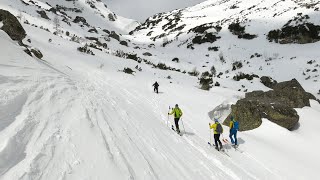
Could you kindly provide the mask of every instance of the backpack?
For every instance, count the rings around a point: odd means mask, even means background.
[[[238,130],[239,130],[239,122],[238,121],[234,121],[233,124],[233,129]]]
[[[216,132],[220,134],[224,133],[223,132],[223,129],[221,124],[219,123],[218,123],[216,128]]]

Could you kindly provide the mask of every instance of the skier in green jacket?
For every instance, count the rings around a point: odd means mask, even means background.
[[[179,127],[179,123],[178,125],[180,119],[183,114],[181,110],[178,106],[178,103],[177,105],[176,103],[175,108],[172,109],[171,113],[168,113],[168,115],[170,115],[174,114],[174,119],[177,133],[180,133]]]

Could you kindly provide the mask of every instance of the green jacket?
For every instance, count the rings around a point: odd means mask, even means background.
[[[180,108],[175,108],[170,112],[172,113],[168,113],[171,115],[174,114],[174,118],[180,118],[183,114]]]
[[[214,130],[214,134],[220,134],[217,132],[217,128],[218,124],[221,124],[218,122],[216,122],[210,126],[211,127],[209,128]],[[223,128],[222,131],[223,133]]]

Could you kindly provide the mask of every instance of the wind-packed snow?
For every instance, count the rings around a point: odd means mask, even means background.
[[[140,34],[120,37],[130,39],[129,47],[120,45],[117,40],[103,41],[100,28],[97,34],[87,33],[88,29],[73,23],[71,25],[63,24],[60,29],[82,37],[89,36],[99,37],[99,40],[108,44],[108,49],[99,50],[91,48],[95,56],[79,52],[77,48],[92,41],[86,40],[74,42],[63,33],[56,35],[52,34],[54,27],[52,21],[40,18],[35,12],[34,7],[21,4],[17,7],[13,6],[13,1],[6,0],[0,2],[0,7],[11,11],[17,16],[21,10],[24,16],[31,24],[22,23],[28,35],[23,42],[38,49],[44,54],[42,60],[31,57],[22,51],[25,49],[9,38],[7,34],[0,30],[0,179],[8,180],[17,179],[25,180],[34,179],[52,180],[107,179],[248,179],[317,179],[320,155],[317,151],[318,147],[320,106],[318,102],[311,100],[311,107],[296,109],[300,117],[299,126],[293,131],[289,131],[265,119],[260,127],[254,130],[239,133],[239,152],[234,149],[228,144],[224,144],[226,152],[222,153],[209,146],[210,132],[208,124],[213,116],[212,111],[216,106],[233,104],[245,95],[243,85],[250,90],[269,90],[260,83],[258,78],[252,81],[244,80],[237,82],[227,78],[228,73],[218,80],[223,86],[212,88],[209,92],[198,89],[198,78],[174,71],[159,70],[145,63],[117,57],[111,54],[118,50],[137,53],[139,57],[147,58],[141,54],[148,51],[154,55],[147,59],[154,63],[163,62],[170,66],[189,71],[195,67],[202,72],[215,65],[219,73],[232,69],[231,63],[239,59],[247,59],[256,52],[263,54],[264,58],[275,57],[269,69],[264,59],[255,58],[241,70],[273,76],[278,80],[298,79],[304,88],[315,95],[320,88],[317,82],[318,76],[306,81],[302,73],[308,68],[313,68],[319,61],[318,43],[303,45],[282,45],[266,42],[263,37],[250,41],[240,40],[225,30],[222,31],[223,41],[219,46],[227,61],[224,65],[216,58],[218,54],[210,53],[210,57],[206,57],[207,45],[198,46],[194,51],[171,44],[165,48],[156,43],[155,48],[148,48],[149,39]],[[90,9],[83,0],[75,4],[85,9],[81,15],[85,16],[89,24],[96,25],[104,21],[96,11],[106,15],[109,11],[96,3],[97,10]],[[178,103],[184,114],[179,123],[184,135],[180,136],[170,129],[174,119],[167,116],[170,107]],[[135,22],[124,18],[123,21],[107,22],[106,26],[124,32],[123,26]],[[153,93],[152,84],[156,81],[160,83],[159,94]],[[122,71],[126,66],[136,71],[133,76]],[[229,114],[213,114],[222,121]],[[224,127],[223,138],[228,139],[228,127]],[[171,62],[172,57],[180,57],[180,63]],[[40,25],[49,28],[50,32],[40,29]],[[312,66],[306,62],[312,59],[316,61]],[[73,2],[63,2],[70,7]],[[138,65],[142,71],[134,69]],[[68,12],[73,18],[76,14]],[[47,13],[53,20],[53,14]],[[312,72],[314,77],[319,72]],[[141,47],[134,50],[134,46]],[[263,70],[258,69],[263,65]]]
[[[151,0],[102,0],[112,9],[117,13],[120,14],[125,17],[129,17],[140,21],[141,22],[145,21],[147,18],[155,14],[163,12],[167,12],[175,9],[188,7],[206,1],[204,0]]]

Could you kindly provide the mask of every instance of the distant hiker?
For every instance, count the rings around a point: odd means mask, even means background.
[[[221,144],[220,138],[220,134],[224,133],[223,132],[223,129],[221,124],[219,123],[218,119],[215,119],[215,123],[211,125],[211,123],[209,123],[210,130],[211,129],[215,130],[214,131],[214,135],[215,145],[217,147],[215,147],[218,151],[222,149],[223,149],[222,142]],[[219,142],[220,147],[219,149],[218,144]]]
[[[151,86],[154,86],[154,92],[158,93],[158,89],[159,85],[157,81]]]
[[[175,108],[172,109],[171,113],[168,113],[168,115],[170,115],[174,114],[174,119],[177,133],[180,133],[179,124],[178,124],[180,119],[182,115],[183,114],[181,110],[178,106],[178,103],[177,105],[176,103]]]
[[[235,120],[233,116],[231,116],[230,125],[229,123],[230,130],[230,134],[229,136],[231,140],[232,145],[235,147],[239,146],[238,145],[237,140],[237,132],[239,129],[239,122]]]

